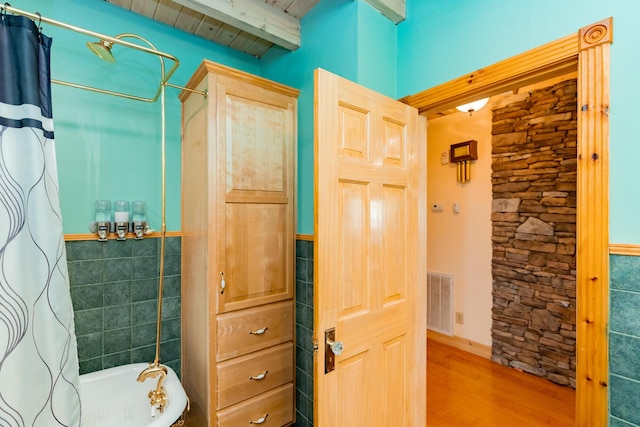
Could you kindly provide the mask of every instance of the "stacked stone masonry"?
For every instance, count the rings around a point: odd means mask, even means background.
[[[492,213],[492,246],[493,299],[492,322],[492,360],[548,379],[559,384],[575,387],[576,347],[576,195],[577,145],[577,82],[574,78],[546,88],[513,95],[494,104],[492,123],[492,184],[493,190]]]

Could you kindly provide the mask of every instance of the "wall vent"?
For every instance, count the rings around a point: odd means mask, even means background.
[[[427,325],[428,329],[453,337],[453,328],[454,320],[453,315],[454,311],[453,302],[453,275],[428,272],[427,295]]]

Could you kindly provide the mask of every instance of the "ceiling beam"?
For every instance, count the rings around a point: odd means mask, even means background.
[[[396,24],[406,19],[406,0],[364,0],[380,12],[385,16]]]
[[[231,25],[289,50],[295,50],[300,47],[300,20],[267,3],[263,0],[173,0],[174,2]]]

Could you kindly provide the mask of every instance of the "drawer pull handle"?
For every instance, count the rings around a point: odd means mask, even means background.
[[[264,416],[256,420],[251,420],[249,424],[261,424],[265,422],[268,416],[268,414],[265,414]]]
[[[268,373],[268,371],[264,371],[264,372],[256,376],[250,376],[249,379],[252,380],[261,380],[265,378]]]
[[[268,327],[264,327],[264,328],[256,330],[257,331],[250,331],[249,334],[256,335],[261,335],[265,333],[267,331]]]

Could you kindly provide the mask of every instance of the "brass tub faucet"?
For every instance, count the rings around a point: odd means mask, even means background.
[[[148,367],[143,370],[138,377],[136,381],[143,382],[148,378],[154,378],[160,376],[155,390],[149,391],[148,396],[150,399],[150,403],[152,407],[152,411],[156,409],[162,414],[167,401],[167,396],[163,386],[167,373],[167,369],[166,367],[156,363],[150,363]]]

